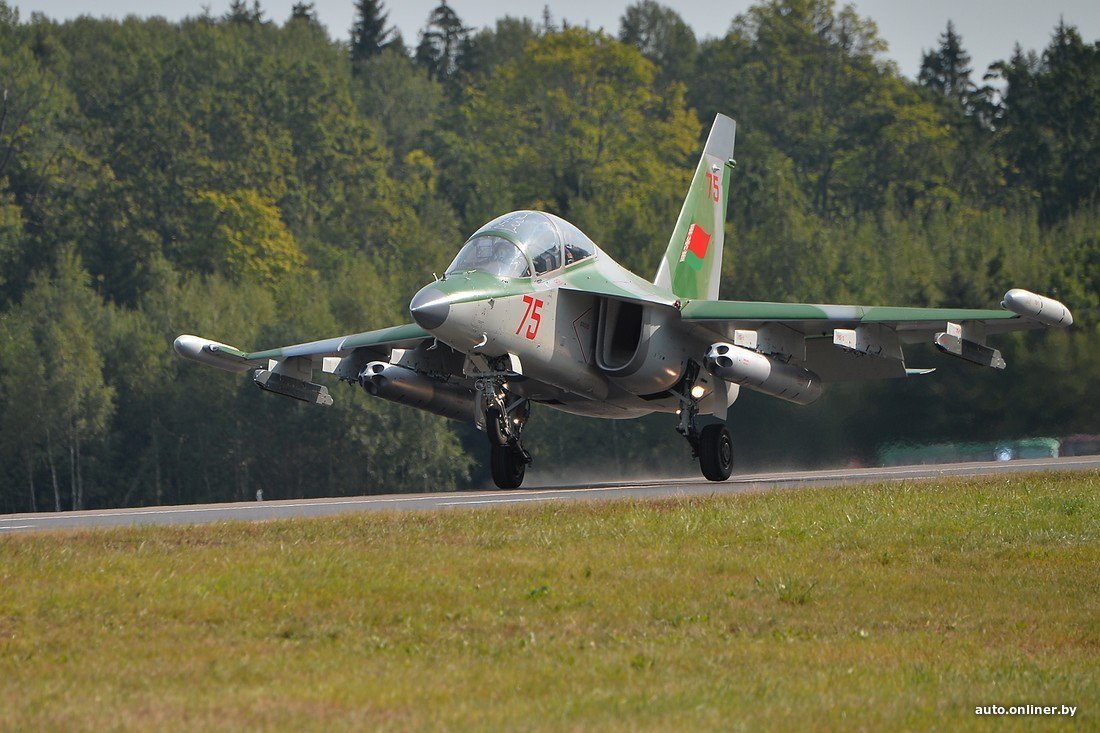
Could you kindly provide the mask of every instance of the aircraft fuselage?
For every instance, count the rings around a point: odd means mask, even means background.
[[[610,259],[601,251],[594,258],[537,278],[508,278],[477,271],[452,273],[420,290],[410,302],[410,312],[418,324],[448,346],[469,357],[506,358],[515,366],[516,376],[509,380],[509,390],[534,401],[575,414],[628,419],[653,412],[674,412],[680,408],[680,396],[673,391],[691,367],[691,357],[708,344],[670,326],[678,316],[674,307],[627,301],[588,290],[595,281],[624,290],[639,288],[648,294],[655,288]],[[712,400],[709,388],[700,402]],[[713,411],[708,404],[701,405],[702,413]],[[666,292],[668,303],[675,303],[675,297]]]

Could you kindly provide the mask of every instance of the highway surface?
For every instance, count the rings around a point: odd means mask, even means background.
[[[376,495],[356,497],[134,508],[52,513],[0,515],[0,535],[17,532],[112,526],[160,524],[190,524],[231,520],[252,521],[382,510],[394,511],[474,508],[542,502],[722,495],[779,489],[941,477],[988,475],[1026,472],[1100,470],[1100,455],[991,462],[876,468],[778,472],[734,476],[722,484],[694,478],[523,489],[508,491],[487,490],[479,491]]]

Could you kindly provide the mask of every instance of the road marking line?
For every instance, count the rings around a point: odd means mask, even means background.
[[[437,506],[463,506],[477,504],[514,503],[536,501],[544,501],[560,499],[563,497],[557,496],[536,496],[536,497],[492,499],[470,501],[440,502]]]

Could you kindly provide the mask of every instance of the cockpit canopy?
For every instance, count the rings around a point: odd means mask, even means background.
[[[468,240],[446,272],[451,273],[475,270],[506,278],[540,276],[594,255],[597,249],[594,243],[576,227],[558,216],[536,211],[518,211],[501,216],[482,227]]]

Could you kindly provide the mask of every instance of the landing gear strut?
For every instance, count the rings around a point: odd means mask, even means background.
[[[485,421],[484,427],[490,446],[491,471],[494,482],[500,489],[515,489],[521,485],[524,477],[526,466],[532,462],[531,455],[522,447],[521,434],[530,414],[530,404],[527,399],[510,394],[504,388],[504,378],[486,378],[478,380],[477,387],[481,402],[484,406],[483,413]]]
[[[695,424],[699,409],[695,399],[685,396],[681,398],[680,421],[676,430],[687,439],[692,449],[692,456],[699,459],[702,472],[705,478],[712,481],[725,481],[732,475],[733,452],[731,435],[725,425],[720,423],[705,426],[700,432]]]

